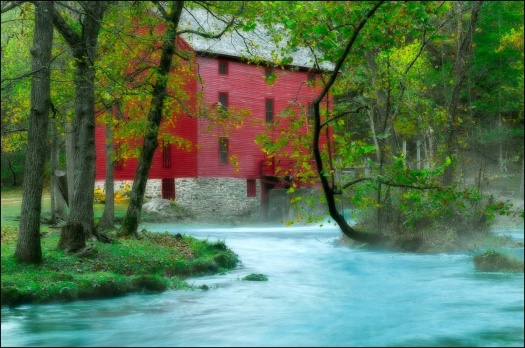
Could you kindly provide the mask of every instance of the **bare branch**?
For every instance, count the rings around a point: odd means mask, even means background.
[[[1,133],[3,135],[5,135],[13,133],[23,132],[27,132],[29,130],[26,128],[21,128],[5,129],[3,126]]]
[[[346,189],[351,186],[355,185],[357,183],[365,181],[371,181],[373,180],[385,185],[393,187],[398,187],[416,189],[425,190],[432,189],[436,189],[443,188],[440,186],[423,186],[404,184],[398,184],[393,182],[393,179],[387,180],[382,180],[375,178],[366,177],[364,178],[359,178],[342,185],[340,191],[335,192],[333,193],[340,194],[342,190]]]
[[[358,25],[354,31],[352,36],[348,42],[343,53],[337,62],[332,74],[329,80],[319,95],[314,102],[315,104],[319,104],[321,100],[325,97],[332,85],[334,84],[338,74],[350,51],[361,30],[364,26],[368,20],[385,1],[383,0],[377,3],[366,15],[361,21]]]
[[[326,121],[320,125],[321,128],[325,126],[329,123],[333,121],[338,118],[345,116],[349,114],[356,114],[360,112],[360,111],[364,109],[368,109],[368,106],[365,105],[360,107],[356,110],[352,111],[343,112],[337,115]]]
[[[21,4],[25,2],[26,1],[7,1],[2,3],[1,12],[2,13],[8,12],[9,11],[15,8],[20,6]]]

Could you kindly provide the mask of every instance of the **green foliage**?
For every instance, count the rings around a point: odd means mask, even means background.
[[[252,273],[242,278],[242,280],[249,281],[268,281],[268,277],[266,275],[262,274],[258,274]]]
[[[458,86],[456,70],[458,62],[466,57],[456,57],[459,40],[470,19],[470,4],[458,3],[407,2],[383,4],[370,20],[356,41],[340,72],[331,91],[336,105],[321,116],[321,123],[328,122],[334,132],[328,139],[332,146],[321,148],[324,169],[318,174],[328,180],[332,190],[327,194],[338,193],[343,187],[343,198],[335,197],[339,205],[345,206],[346,202],[365,216],[364,227],[408,237],[423,231],[441,231],[442,243],[454,243],[463,233],[459,227],[485,226],[497,214],[508,214],[508,204],[491,202],[488,196],[481,196],[481,187],[464,185],[458,180],[451,187],[439,188],[444,172],[470,159],[448,152],[450,142],[457,144],[459,149],[486,153],[501,145],[514,161],[522,160],[523,124],[523,81],[523,2],[514,3],[508,2],[491,3],[483,8],[472,45],[473,55],[469,62],[466,81]],[[319,61],[337,62],[356,25],[372,4],[363,2],[344,3],[340,2],[307,4],[298,2],[266,4],[264,18],[269,23],[273,17],[279,20],[289,36],[289,49],[300,45],[312,47]],[[256,139],[266,153],[295,155],[294,149],[308,149],[311,140],[301,143],[292,133],[303,122],[299,116],[305,112],[299,108],[291,108],[283,114],[290,123],[290,133],[282,133],[280,138],[262,135]],[[456,114],[451,115],[449,109],[454,87],[461,88]],[[504,124],[495,130],[494,125],[500,115]],[[302,172],[317,175],[314,171]],[[293,202],[301,202],[295,196]]]
[[[476,268],[481,271],[492,272],[506,271],[509,272],[523,272],[524,268],[524,262],[515,258],[493,249],[490,249],[485,251],[474,256],[473,260]]]

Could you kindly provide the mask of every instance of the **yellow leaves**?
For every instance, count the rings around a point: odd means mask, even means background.
[[[236,154],[232,155],[229,158],[230,163],[234,166],[234,173],[238,173],[239,171],[238,155]]]

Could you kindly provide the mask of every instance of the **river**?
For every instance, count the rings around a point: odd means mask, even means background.
[[[345,246],[337,242],[341,233],[334,227],[258,228],[187,228],[183,230],[165,225],[148,225],[149,230],[179,232],[210,240],[222,240],[241,257],[242,265],[227,274],[190,279],[190,283],[209,286],[210,290],[170,291],[159,294],[135,294],[113,299],[1,308],[1,346],[7,346],[511,346],[524,347],[524,274],[476,271],[469,253],[441,254],[429,255],[367,250]],[[263,273],[270,279],[265,282],[249,282],[240,279],[251,273]],[[523,240],[523,231],[499,231],[506,233]],[[511,251],[523,259],[523,247]]]

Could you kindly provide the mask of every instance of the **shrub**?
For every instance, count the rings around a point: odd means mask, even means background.
[[[243,280],[248,281],[268,281],[268,277],[266,275],[262,274],[256,274],[252,273],[252,274],[246,276],[242,278]]]
[[[523,272],[524,268],[524,262],[516,259],[504,254],[491,249],[484,252],[475,256],[474,257],[474,263],[477,270],[483,271],[487,271],[491,272],[496,271],[519,271]]]

